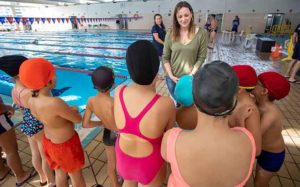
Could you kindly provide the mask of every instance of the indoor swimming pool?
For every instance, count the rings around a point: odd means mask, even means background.
[[[68,104],[78,106],[81,112],[84,110],[88,97],[95,95],[96,91],[92,85],[91,79],[89,74],[95,69],[100,66],[107,66],[113,68],[116,76],[115,85],[116,86],[128,80],[128,74],[125,61],[126,50],[129,45],[139,39],[151,40],[151,34],[144,32],[116,31],[78,32],[71,31],[69,32],[54,32],[49,33],[45,32],[17,33],[10,33],[0,34],[0,45],[1,55],[7,55],[18,54],[23,55],[29,58],[36,57],[42,57],[52,62],[56,67],[56,72],[58,80],[56,88],[53,92],[54,95],[63,98]],[[13,83],[9,77],[0,71],[0,84],[1,88],[0,93],[9,97]],[[33,44],[33,40],[38,40],[38,44]]]

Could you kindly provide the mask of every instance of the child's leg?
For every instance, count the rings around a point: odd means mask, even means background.
[[[153,187],[162,186],[163,183],[166,177],[166,164],[163,164],[160,169],[158,173],[157,173],[155,177],[151,182],[152,183],[146,184],[148,185],[143,185],[139,183],[138,186],[139,187]]]
[[[44,182],[47,181],[47,178],[43,170],[42,165],[42,160],[37,143],[36,139],[33,137],[28,137],[27,136],[30,147],[32,155],[32,162],[33,166],[38,173],[40,178],[40,182]]]
[[[135,181],[124,180],[124,182],[122,186],[123,187],[138,187],[138,183]]]
[[[108,175],[110,179],[113,186],[114,187],[121,187],[121,183],[120,185],[117,178],[116,165],[115,146],[105,146],[105,150],[107,158],[108,164],[107,168],[108,172]]]
[[[269,183],[271,179],[275,173],[267,171],[260,167],[259,164],[257,164],[255,177],[254,182],[254,186],[257,187],[268,187]]]
[[[42,131],[35,136],[37,136],[36,138],[39,151],[40,155],[42,159],[42,168],[47,178],[48,186],[54,185],[55,184],[55,180],[54,171],[50,169],[50,168],[46,159],[44,151],[42,144],[42,139],[44,135],[43,131]]]
[[[56,186],[59,187],[69,187],[69,185],[67,179],[67,175],[64,171],[60,169],[56,169],[55,172],[56,176],[55,174],[55,178]]]
[[[86,187],[85,181],[82,174],[81,170],[78,171],[73,173],[68,173],[71,179],[72,185],[74,187]]]

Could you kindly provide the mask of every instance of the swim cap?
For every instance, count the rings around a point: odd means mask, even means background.
[[[8,55],[6,56],[2,56],[0,59],[0,69],[12,77],[17,76],[19,73],[19,69],[22,63],[28,59],[28,58],[25,57],[20,55]]]
[[[280,73],[272,72],[265,72],[261,74],[258,77],[259,80],[262,84],[268,91],[269,96],[274,99],[279,100],[285,97],[289,94],[290,89],[290,85],[286,78],[279,74]]]
[[[239,87],[245,89],[254,89],[257,84],[257,76],[256,72],[251,66],[247,65],[236,65],[231,67],[235,70],[235,72],[238,77],[239,81]]]
[[[37,90],[41,89],[42,88],[48,84],[53,77],[55,73],[55,69],[53,65],[48,61],[46,59],[40,58],[34,58],[27,60],[21,65],[19,73],[20,79],[23,84],[30,89]]]
[[[193,77],[189,75],[185,75],[181,77],[180,78],[177,83],[175,89],[174,93],[176,101],[180,104],[186,107],[193,105],[194,103],[192,92],[192,85]]]
[[[216,116],[222,116],[230,114],[236,106],[236,101],[235,96],[238,90],[238,79],[231,66],[224,62],[220,61],[214,61],[206,65],[196,72],[193,79],[193,96],[196,107],[197,106],[198,110],[209,115]]]
[[[157,51],[151,42],[147,40],[138,40],[129,46],[127,50],[126,57],[126,62],[128,71],[131,79],[136,83],[140,85],[150,85],[153,81],[157,74],[159,67],[160,62],[159,59]]]
[[[98,89],[100,91],[106,91],[110,89],[114,83],[114,74],[112,69],[104,66],[100,66],[102,67],[99,67],[95,70],[93,71],[92,76],[92,80],[94,87]]]

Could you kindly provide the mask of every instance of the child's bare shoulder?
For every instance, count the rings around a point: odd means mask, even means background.
[[[47,100],[47,101],[50,105],[51,106],[56,107],[63,106],[67,105],[65,101],[62,99],[58,97],[49,97]]]
[[[170,107],[174,107],[175,109],[175,106],[173,100],[169,97],[165,96],[161,96],[160,99],[160,104],[165,106],[169,108]]]

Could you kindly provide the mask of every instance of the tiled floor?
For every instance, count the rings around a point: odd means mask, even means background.
[[[300,85],[292,84],[292,88],[289,96],[281,101],[276,103],[283,113],[284,119],[283,118],[284,129],[282,132],[286,145],[286,158],[283,166],[276,176],[270,181],[270,186],[274,187],[281,186],[287,187],[292,186],[300,186]],[[252,64],[259,73],[264,70],[275,69],[282,72],[286,67],[286,63],[275,60],[269,60],[268,55],[257,55],[251,50],[244,50],[240,47],[236,46],[225,46],[219,45],[215,51],[209,53],[209,59],[218,60],[218,59],[226,61],[232,64]],[[106,168],[107,166],[106,161],[107,161],[102,140],[102,133],[100,133],[85,149],[87,155],[88,154],[96,175],[98,182],[106,187],[111,186],[107,175]],[[17,135],[20,155],[25,168],[29,170],[32,166],[31,161],[31,155],[28,143],[26,137],[17,130]],[[95,184],[95,180],[93,177],[92,170],[90,169],[86,154],[86,167],[82,170],[88,187]],[[14,176],[10,175],[0,185],[4,187],[9,187],[14,186],[15,182]],[[164,95],[168,95],[164,81],[159,81],[157,87],[158,92]],[[23,186],[39,186],[39,182],[36,176],[31,182]],[[248,187],[253,182],[253,175],[247,185]]]

